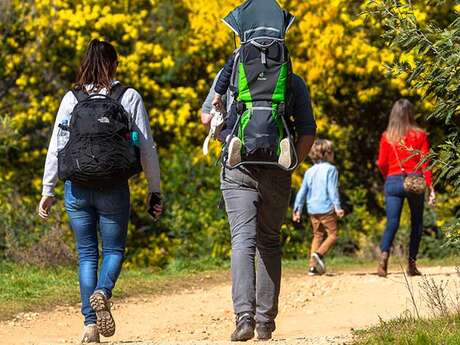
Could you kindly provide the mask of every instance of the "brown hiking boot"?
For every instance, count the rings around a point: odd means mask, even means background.
[[[110,303],[105,295],[102,291],[95,291],[90,298],[90,303],[92,308],[96,313],[97,320],[96,322],[99,333],[100,334],[105,337],[110,337],[114,335],[115,331],[115,322],[111,313],[110,308]]]
[[[417,276],[421,276],[422,274],[418,269],[416,265],[416,261],[412,259],[409,259],[408,264],[407,271],[407,275],[411,277]]]
[[[387,277],[388,264],[389,256],[389,252],[382,252],[381,255],[377,271],[378,276],[383,278]]]
[[[95,324],[91,324],[86,326],[85,325],[81,341],[82,344],[93,343],[99,343],[100,341],[99,333],[96,325]]]

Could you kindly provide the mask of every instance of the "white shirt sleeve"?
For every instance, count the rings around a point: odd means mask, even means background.
[[[140,94],[135,90],[130,88],[126,91],[121,100],[123,106],[131,116],[133,121],[133,129],[139,133],[139,139],[141,159],[143,170],[148,182],[149,192],[160,193],[160,169],[157,151],[149,121],[149,117],[142,98]]]
[[[52,134],[47,153],[42,184],[43,184],[42,191],[42,196],[54,196],[54,189],[58,179],[58,174],[57,137],[59,129],[59,125],[65,120],[70,120],[70,115],[78,101],[70,90],[63,98],[60,105],[56,118]]]

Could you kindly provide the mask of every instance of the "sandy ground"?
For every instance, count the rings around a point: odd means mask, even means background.
[[[379,278],[375,275],[358,272],[337,273],[321,277],[308,277],[302,273],[286,273],[283,281],[280,305],[280,312],[277,322],[278,328],[273,342],[283,344],[345,344],[352,339],[351,334],[353,329],[361,329],[378,323],[380,317],[385,320],[398,316],[407,310],[413,310],[405,280],[401,273],[395,272],[386,279]],[[102,339],[108,344],[129,344],[158,345],[177,344],[188,345],[229,344],[228,339],[234,325],[229,282],[223,284],[198,286],[180,292],[157,296],[147,296],[114,301],[113,313],[117,323],[117,334],[109,339]],[[0,324],[0,344],[10,345],[21,344],[73,344],[78,342],[82,327],[82,321],[78,305],[74,307],[58,307],[53,312],[20,314],[14,319]],[[460,283],[460,279],[454,268],[431,267],[423,270],[427,277],[438,282],[448,281],[448,289],[454,294],[456,284]],[[414,290],[415,297],[423,315],[430,314],[429,308],[423,307],[423,293],[420,286],[423,278],[414,278],[409,280]]]

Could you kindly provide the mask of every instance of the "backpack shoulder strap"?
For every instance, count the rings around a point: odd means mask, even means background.
[[[130,87],[125,86],[120,83],[117,83],[111,90],[110,96],[118,102],[121,103],[122,98],[125,93],[129,88]]]
[[[286,98],[285,100],[288,118],[289,118],[295,114],[293,114],[294,110],[295,97],[294,84],[294,76],[292,72],[290,72],[288,76],[286,87]]]
[[[80,89],[75,89],[75,88],[71,90],[71,91],[77,100],[78,103],[84,100],[90,96],[82,90]]]

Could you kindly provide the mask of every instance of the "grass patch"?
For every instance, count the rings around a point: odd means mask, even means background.
[[[327,270],[332,273],[339,271],[364,270],[369,270],[375,268],[377,264],[375,260],[363,259],[358,258],[354,257],[346,257],[326,257]],[[308,266],[308,259],[301,260],[287,260],[283,261],[283,267],[289,270],[307,270]]]
[[[21,312],[40,311],[49,309],[59,305],[74,305],[80,302],[78,280],[78,272],[76,267],[63,266],[46,268],[30,265],[23,265],[2,261],[0,265],[0,320],[10,319],[16,314]],[[162,270],[156,269],[129,269],[123,270],[114,293],[114,297],[119,298],[137,295],[150,294],[161,294],[166,292],[177,291],[197,286],[216,284],[228,278],[227,270],[229,263],[218,260],[199,260],[197,261],[174,261],[166,268]]]
[[[6,319],[19,312],[34,310],[37,306],[41,305],[45,306],[58,300],[58,296],[64,301],[68,299],[73,302],[77,301],[75,294],[78,288],[78,283],[75,272],[67,267],[61,267],[50,269],[45,269],[34,266],[21,265],[5,262],[0,263],[0,319]]]
[[[363,331],[356,331],[356,339],[352,345],[449,345],[456,345],[460,344],[460,314],[432,319],[415,319],[408,317],[403,317],[389,321],[381,321],[380,325]]]

